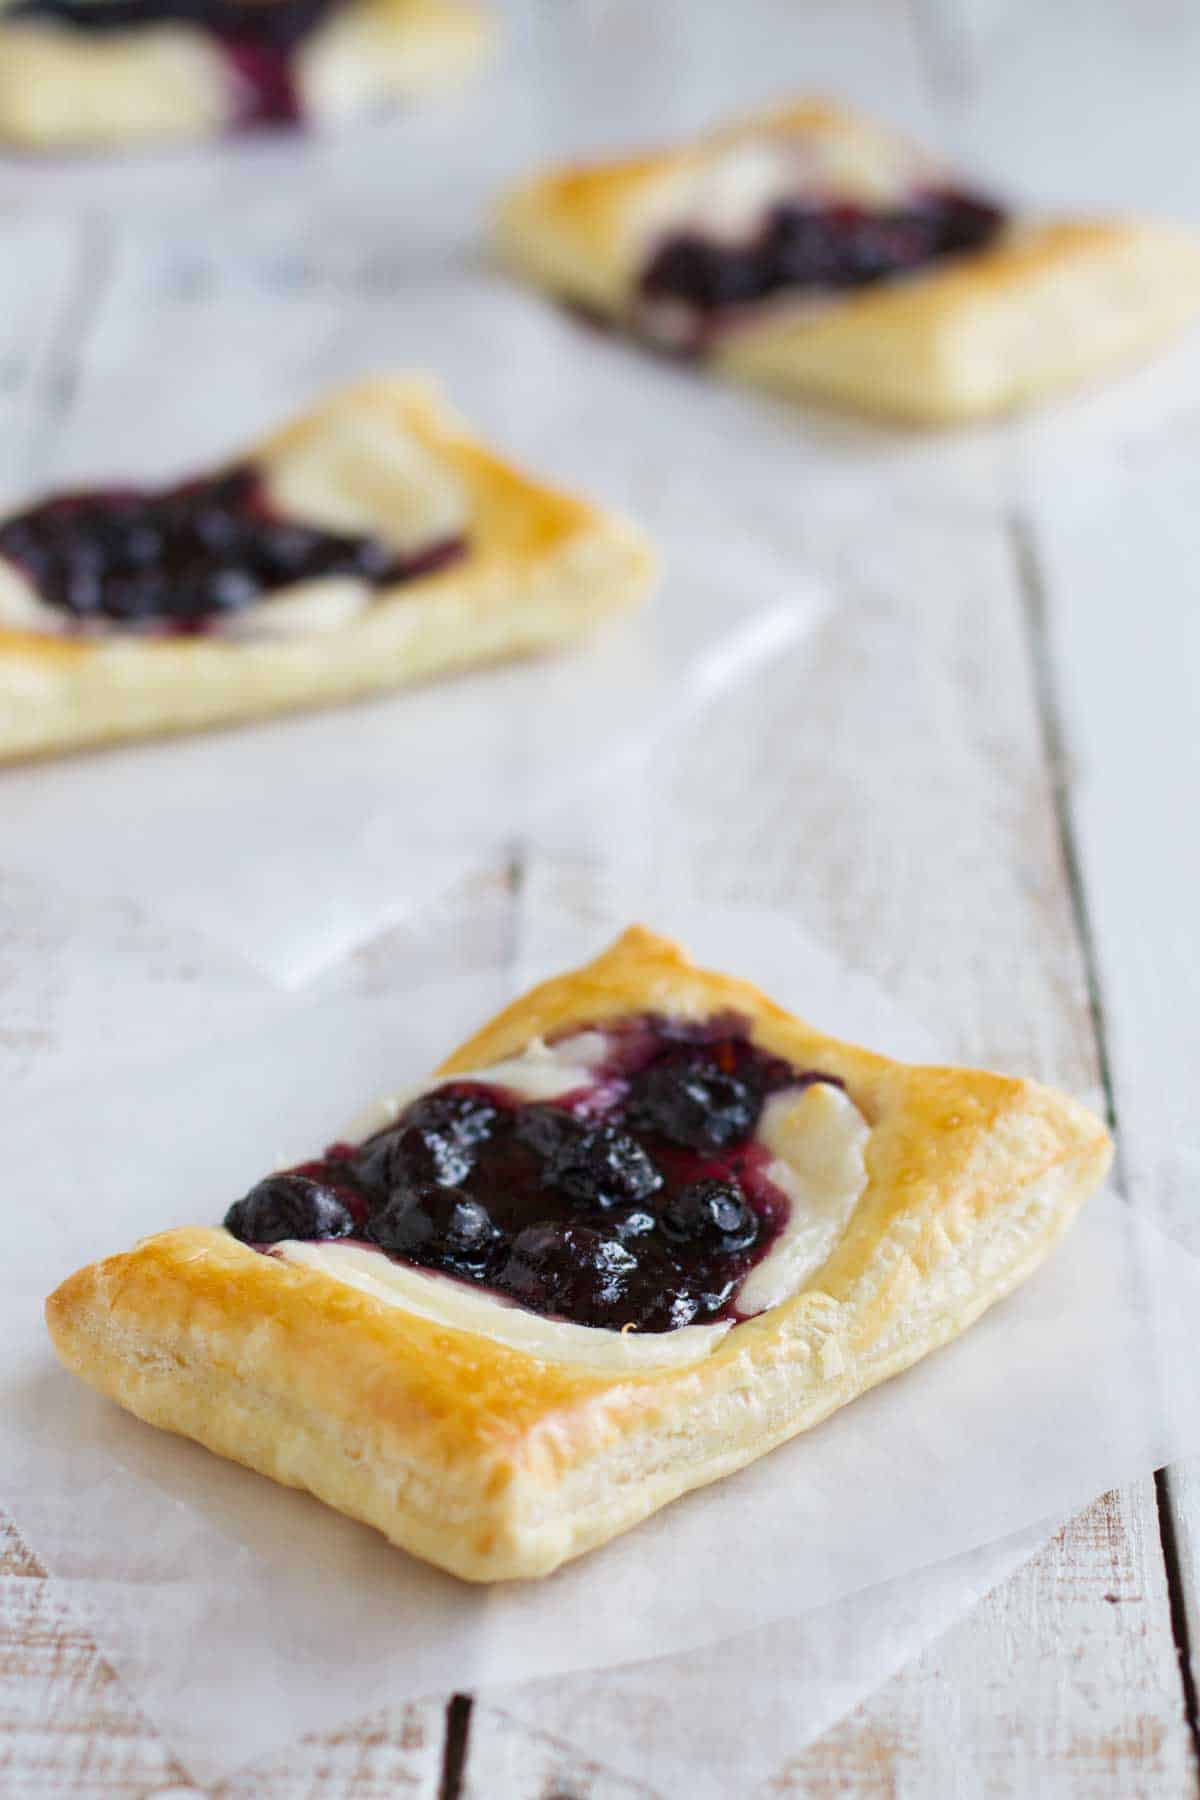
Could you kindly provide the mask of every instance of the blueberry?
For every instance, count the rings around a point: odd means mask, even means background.
[[[406,1109],[403,1122],[454,1134],[462,1142],[471,1146],[479,1145],[491,1136],[501,1118],[501,1111],[487,1096],[468,1087],[456,1088],[451,1085],[421,1096]]]
[[[160,574],[152,569],[137,573],[108,577],[102,584],[102,609],[106,615],[117,620],[133,623],[140,622],[162,613],[164,609],[164,589]],[[72,602],[76,598],[72,589]]]
[[[518,1125],[518,1134],[544,1161],[544,1183],[575,1202],[605,1209],[646,1199],[662,1185],[662,1176],[644,1149],[631,1136],[610,1124],[589,1124],[553,1108],[532,1108]]]
[[[501,1117],[498,1109],[484,1097],[472,1093],[440,1090],[421,1097],[405,1110],[397,1124],[368,1143],[359,1169],[366,1184],[388,1192],[416,1185],[460,1186],[475,1167],[479,1147],[495,1130]]]
[[[1003,215],[1000,209],[988,201],[947,190],[932,197],[930,203],[937,225],[940,251],[945,254],[981,248],[996,234],[1003,224]]]
[[[247,1244],[273,1243],[287,1239],[315,1240],[348,1236],[355,1226],[350,1208],[322,1182],[299,1174],[285,1173],[267,1177],[229,1208],[224,1220],[225,1230]]]
[[[269,7],[247,0],[109,0],[97,7],[92,0],[13,0],[15,16],[45,18],[78,31],[101,33],[178,21],[236,43],[287,48],[308,34],[329,10],[335,0],[277,0]]]
[[[346,572],[356,574],[372,582],[379,582],[393,576],[399,559],[394,549],[381,541],[367,538],[360,541],[352,548],[351,566]]]
[[[702,1314],[710,1317],[721,1313],[731,1300],[738,1283],[736,1277],[731,1276],[722,1281],[706,1281],[697,1294],[698,1311]]]
[[[764,298],[783,288],[857,287],[927,263],[940,256],[980,248],[1003,226],[1003,214],[989,202],[948,190],[920,194],[903,206],[876,209],[844,203],[825,207],[787,202],[772,209],[756,239],[728,244],[690,232],[679,233],[659,245],[641,277],[641,291],[649,301],[675,299],[703,314]]]
[[[637,1258],[615,1237],[586,1226],[548,1222],[527,1227],[515,1238],[508,1256],[496,1275],[496,1284],[515,1299],[534,1310],[566,1316],[579,1323],[609,1326],[627,1323],[631,1314],[630,1286],[638,1267]]]
[[[719,307],[748,303],[761,296],[768,286],[763,256],[755,250],[745,251],[726,251],[717,260],[709,276],[710,306]]]
[[[677,298],[702,306],[711,305],[714,264],[720,252],[701,238],[682,234],[667,241],[652,259],[642,278],[642,291],[649,298],[666,297]]]
[[[838,273],[838,253],[825,216],[811,209],[781,206],[774,214],[770,229],[770,253],[774,274],[779,285],[821,286],[835,283]]]
[[[207,584],[209,611],[224,612],[240,609],[255,600],[261,591],[261,584],[249,570],[231,566],[214,571]]]
[[[62,584],[74,612],[82,618],[94,615],[101,611],[104,601],[104,586],[100,575],[84,561],[73,563]]]
[[[319,542],[319,535],[303,527],[285,523],[273,523],[264,527],[256,537],[253,547],[253,557],[256,566],[266,579],[295,581],[309,575],[315,542]]]
[[[504,1237],[483,1205],[457,1187],[425,1186],[399,1191],[368,1221],[366,1236],[382,1249],[420,1265],[476,1275],[484,1271]]]
[[[370,580],[393,579],[395,559],[388,545],[272,517],[262,503],[260,477],[250,464],[214,477],[161,492],[102,490],[53,498],[0,526],[0,554],[21,564],[46,602],[79,617],[101,617],[125,625],[165,624],[179,630],[203,629],[219,617],[252,604],[264,592],[323,573],[353,572]],[[324,0],[279,0],[271,8],[222,0],[219,18],[283,12],[299,19],[299,7]],[[102,9],[88,1],[86,11],[122,16],[136,0],[108,0]],[[154,0],[160,13],[191,0]]]
[[[0,555],[33,571],[40,569],[46,557],[43,538],[27,520],[19,518],[0,526]]]
[[[655,1065],[635,1078],[631,1086],[629,1113],[633,1122],[683,1147],[699,1150],[726,1147],[747,1138],[755,1128],[762,1099],[748,1084],[720,1070],[711,1060],[697,1057]]]
[[[165,542],[162,530],[154,524],[153,519],[146,519],[132,525],[127,534],[124,546],[124,556],[128,563],[137,568],[151,565],[162,557]]]
[[[763,284],[755,250],[733,249],[690,235],[682,235],[667,242],[653,259],[643,278],[642,287],[647,298],[677,298],[704,311],[756,298]]]
[[[609,1221],[613,1233],[624,1243],[635,1243],[638,1239],[647,1237],[657,1230],[658,1222],[654,1213],[638,1206],[627,1211],[611,1216]]]
[[[607,1207],[646,1199],[662,1186],[662,1175],[644,1149],[630,1136],[611,1125],[602,1125],[589,1132],[570,1159],[555,1171],[555,1185],[571,1198]]]
[[[739,1252],[750,1247],[758,1236],[758,1221],[734,1183],[705,1177],[689,1184],[670,1197],[659,1214],[662,1231],[671,1241],[706,1254]]]
[[[515,1129],[518,1140],[531,1149],[549,1166],[569,1157],[573,1147],[587,1130],[583,1122],[561,1108],[548,1105],[531,1105],[522,1109],[517,1116]]]
[[[842,279],[848,285],[866,284],[893,273],[917,266],[929,259],[936,249],[936,237],[930,223],[918,211],[878,213],[856,212],[846,220],[842,233]]]
[[[190,522],[190,532],[200,549],[217,556],[224,556],[238,545],[243,535],[243,525],[235,515],[216,504],[208,504],[197,508]]]
[[[458,1187],[470,1175],[475,1163],[474,1149],[452,1133],[423,1128],[418,1125],[406,1125],[390,1133],[363,1169],[368,1180],[391,1191],[418,1186]]]
[[[641,1329],[652,1332],[675,1330],[693,1323],[701,1309],[699,1297],[685,1282],[678,1280],[673,1286],[667,1278],[644,1309],[637,1322]]]
[[[326,535],[312,543],[308,560],[308,572],[314,576],[321,575],[334,576],[360,574],[358,559],[358,540],[344,536]]]

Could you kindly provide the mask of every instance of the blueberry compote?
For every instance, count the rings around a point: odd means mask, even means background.
[[[415,556],[403,557],[376,538],[334,533],[272,514],[258,473],[249,465],[163,491],[97,490],[60,495],[0,523],[0,556],[20,568],[44,602],[66,613],[76,623],[194,632],[214,629],[225,618],[280,588],[321,577],[356,576],[375,586],[395,583],[438,567],[462,549],[459,540],[444,541]]]
[[[651,319],[669,309],[684,347],[699,349],[710,334],[739,310],[784,294],[858,288],[953,255],[983,248],[1004,224],[1004,212],[986,200],[951,190],[936,190],[915,195],[906,205],[877,210],[852,204],[783,203],[772,208],[756,237],[743,243],[722,242],[694,230],[677,233],[662,242],[640,278],[640,298]]]
[[[295,124],[302,118],[300,99],[293,73],[292,56],[298,45],[346,0],[17,0],[10,16],[41,20],[89,34],[104,34],[166,24],[184,25],[212,36],[230,65],[239,99],[237,124]]]
[[[393,1124],[357,1148],[336,1144],[321,1161],[270,1176],[230,1209],[224,1224],[236,1237],[260,1248],[282,1240],[357,1238],[393,1258],[488,1288],[532,1311],[585,1325],[662,1332],[698,1322],[737,1317],[737,1287],[786,1223],[787,1201],[766,1177],[771,1155],[754,1137],[763,1105],[771,1093],[828,1078],[798,1071],[752,1046],[739,1017],[725,1014],[697,1027],[646,1017],[606,1027],[607,1054],[588,1085],[544,1103],[528,1103],[502,1087],[454,1080],[414,1101]]]

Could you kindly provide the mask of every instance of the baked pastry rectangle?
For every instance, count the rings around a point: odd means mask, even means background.
[[[672,149],[605,164],[550,169],[510,191],[497,214],[499,247],[516,270],[562,299],[659,347],[795,398],[812,398],[916,424],[956,423],[1007,413],[1099,376],[1158,347],[1200,313],[1200,240],[1190,233],[1142,220],[1040,219],[1004,210],[898,136],[838,105],[802,101],[764,110]]]
[[[489,37],[487,16],[465,0],[212,0],[185,10],[153,0],[0,0],[0,141],[30,152],[60,152],[192,139],[261,124],[332,125],[453,82],[474,67]]]
[[[204,480],[142,496],[123,489],[59,496],[0,522],[0,760],[150,734],[181,731],[343,700],[477,663],[558,649],[648,593],[656,564],[646,540],[632,525],[521,473],[470,434],[433,385],[421,378],[377,378],[343,390]],[[114,561],[98,588],[81,560],[105,556],[115,537]],[[248,567],[262,586],[242,591]]]
[[[48,1324],[62,1363],[131,1411],[374,1525],[396,1544],[471,1581],[542,1575],[642,1520],[677,1496],[738,1469],[953,1338],[1039,1266],[1109,1166],[1104,1126],[1075,1101],[1028,1081],[968,1070],[902,1065],[823,1036],[743,982],[700,970],[673,944],[635,926],[594,963],[532,989],[451,1056],[429,1083],[391,1097],[316,1161],[268,1178],[228,1210],[225,1227],[171,1230],[71,1275],[47,1302]]]

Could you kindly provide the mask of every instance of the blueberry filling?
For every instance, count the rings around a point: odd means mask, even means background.
[[[680,231],[662,242],[643,271],[639,286],[640,301],[650,316],[664,304],[684,309],[691,326],[684,327],[685,347],[701,348],[705,337],[736,311],[786,293],[859,288],[957,254],[984,248],[1004,226],[1004,212],[984,199],[950,190],[935,190],[917,196],[905,206],[877,210],[851,204],[807,205],[789,201],[772,208],[756,237],[745,243],[720,242],[697,231]]]
[[[664,1207],[660,1219],[661,1228],[671,1243],[698,1248],[709,1253],[731,1253],[750,1248],[758,1236],[758,1222],[735,1181],[704,1177],[673,1194]]]
[[[595,1322],[609,1322],[632,1311],[632,1284],[640,1268],[636,1255],[615,1236],[581,1223],[548,1221],[527,1226],[517,1234],[498,1274],[497,1286],[531,1310]]]
[[[699,1151],[722,1148],[748,1136],[754,1129],[762,1103],[761,1091],[715,1064],[710,1057],[692,1051],[659,1063],[634,1078],[631,1089],[631,1118],[644,1129],[656,1132],[676,1145]]]
[[[590,1124],[557,1107],[531,1107],[516,1123],[516,1132],[542,1159],[542,1183],[578,1205],[606,1211],[630,1202],[643,1201],[662,1186],[662,1175],[635,1138],[611,1124]]]
[[[416,1185],[395,1189],[383,1207],[372,1214],[366,1227],[367,1238],[379,1248],[417,1264],[460,1274],[483,1275],[495,1264],[504,1238],[485,1208],[462,1189],[454,1186]]]
[[[333,576],[356,576],[374,588],[400,582],[439,567],[462,551],[462,540],[444,541],[415,556],[401,556],[377,538],[336,533],[273,515],[260,477],[252,466],[242,467],[163,491],[94,490],[57,496],[0,524],[0,556],[23,571],[41,599],[80,624],[95,623],[190,633],[211,630],[223,619],[291,584]]]
[[[231,1207],[224,1222],[231,1234],[248,1243],[267,1244],[289,1239],[313,1240],[346,1237],[355,1230],[355,1213],[338,1187],[311,1175],[293,1171],[267,1177]]]
[[[17,0],[9,16],[46,21],[88,34],[100,35],[168,24],[185,26],[209,34],[219,46],[235,74],[239,103],[238,124],[294,124],[302,117],[301,101],[291,66],[294,49],[347,0]]]
[[[454,1080],[411,1103],[390,1126],[357,1147],[334,1145],[322,1160],[270,1178],[229,1209],[225,1228],[258,1248],[290,1236],[312,1241],[351,1236],[398,1260],[491,1289],[530,1310],[586,1325],[660,1332],[719,1318],[737,1319],[737,1288],[786,1223],[787,1201],[767,1176],[772,1154],[753,1135],[769,1095],[830,1077],[796,1070],[751,1044],[742,1019],[725,1014],[698,1025],[681,1026],[650,1016],[606,1026],[607,1056],[588,1086],[546,1103],[528,1103],[504,1088]]]

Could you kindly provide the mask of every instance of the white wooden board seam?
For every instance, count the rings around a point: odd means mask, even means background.
[[[1098,946],[1088,904],[1087,885],[1073,806],[1071,773],[1072,760],[1046,617],[1049,597],[1032,522],[1016,510],[1010,516],[1009,525],[1016,575],[1026,620],[1034,678],[1067,885],[1087,979],[1088,1001],[1108,1123],[1115,1140],[1114,1179],[1129,1204],[1137,1205],[1138,1196],[1131,1191],[1119,1123],[1119,1111],[1109,1045],[1103,979]],[[1177,1516],[1168,1468],[1154,1471],[1154,1493],[1160,1547],[1166,1576],[1171,1628],[1197,1787],[1200,1792],[1200,1729],[1184,1568],[1179,1551],[1179,1533],[1183,1523]]]

